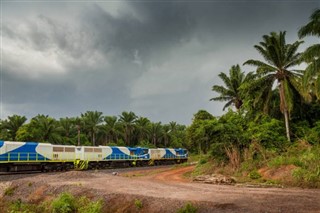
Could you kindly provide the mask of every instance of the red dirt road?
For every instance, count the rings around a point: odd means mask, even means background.
[[[35,193],[28,188],[27,183],[34,183],[35,191],[44,184],[48,187],[52,197],[53,190],[56,193],[67,189],[79,193],[95,193],[91,196],[105,197],[116,194],[119,197],[124,196],[134,200],[138,197],[145,203],[144,212],[176,212],[176,208],[190,201],[196,205],[201,207],[199,212],[290,212],[320,212],[320,190],[312,189],[286,188],[250,188],[222,185],[214,185],[190,182],[189,180],[183,178],[183,174],[191,171],[194,167],[182,167],[178,168],[152,168],[152,169],[123,173],[119,170],[120,175],[116,176],[104,171],[92,172],[77,172],[73,171],[64,173],[51,174],[39,174],[20,178],[16,180],[0,182],[0,192],[4,193],[5,187],[1,187],[1,184],[15,184],[26,187],[19,191],[20,195],[25,198],[30,194]],[[132,212],[130,209],[122,210],[117,212]],[[118,203],[127,199],[116,199]]]
[[[151,178],[152,180],[165,181],[182,182],[192,182],[184,177],[183,175],[188,172],[192,172],[195,167],[196,166],[188,166],[190,167],[186,167],[175,169],[162,172],[155,175]]]

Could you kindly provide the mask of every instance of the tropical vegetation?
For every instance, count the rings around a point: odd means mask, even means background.
[[[37,141],[63,144],[94,145],[116,145],[158,147],[185,147],[192,153],[208,156],[212,160],[198,161],[223,167],[229,166],[233,172],[247,172],[251,178],[259,179],[258,170],[263,167],[270,167],[275,168],[281,165],[291,165],[295,168],[292,174],[297,181],[307,183],[311,181],[313,187],[320,187],[320,95],[320,43],[312,45],[305,50],[301,50],[302,40],[287,42],[286,31],[280,31],[263,35],[261,41],[253,47],[261,57],[257,59],[248,59],[243,64],[246,70],[254,68],[254,72],[246,72],[238,64],[232,66],[227,74],[222,72],[218,75],[224,85],[213,85],[212,90],[215,96],[210,101],[221,101],[225,102],[223,110],[227,109],[226,113],[219,117],[211,114],[205,110],[200,110],[194,114],[191,124],[187,127],[173,121],[167,124],[159,122],[152,122],[148,118],[139,116],[132,112],[122,112],[119,116],[107,115],[97,111],[89,111],[82,113],[79,117],[55,119],[46,115],[37,115],[28,122],[25,116],[13,115],[4,120],[0,121],[0,139],[18,141]],[[296,36],[301,39],[310,36],[320,37],[320,9],[316,9],[312,14],[308,23],[300,28]]]
[[[102,112],[94,111],[87,111],[78,117],[64,118],[56,119],[47,115],[38,115],[32,118],[27,122],[27,117],[18,115],[9,116],[7,119],[0,121],[0,140],[21,141],[34,141],[58,144],[87,145],[115,145],[134,146],[157,147],[186,147],[185,125],[180,125],[173,121],[167,124],[163,124],[160,122],[152,122],[146,117],[139,117],[133,112],[123,112],[118,116],[105,116]]]

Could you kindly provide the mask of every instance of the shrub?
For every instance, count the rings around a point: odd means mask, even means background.
[[[59,197],[54,200],[53,201],[51,205],[52,207],[52,212],[55,213],[66,213],[75,212],[76,210],[76,201],[72,194],[66,193],[62,193]]]
[[[78,211],[80,213],[100,213],[102,212],[102,208],[103,204],[101,200],[100,201],[92,202],[90,202],[85,206],[80,207]]]
[[[199,164],[202,165],[208,162],[207,161],[207,160],[203,158],[201,160],[200,158]]]
[[[79,198],[81,199],[77,199],[77,201],[76,206],[78,210],[77,212],[80,213],[98,213],[102,212],[103,202],[102,200],[99,200],[95,202],[90,200],[90,199],[84,196],[83,196]]]
[[[178,209],[177,213],[195,213],[197,212],[197,208],[191,203],[190,202],[188,203],[183,207],[179,209]]]
[[[137,200],[136,198],[134,203],[137,208],[137,209],[141,209],[143,206],[142,201],[138,199]]]
[[[43,212],[39,209],[39,211],[36,206],[32,204],[23,203],[21,199],[19,197],[19,199],[13,202],[9,205],[8,212],[13,213],[30,213]]]
[[[11,186],[7,188],[6,188],[4,192],[4,195],[7,196],[12,196],[13,195],[15,190],[17,187],[18,186]]]
[[[257,179],[261,178],[261,177],[260,173],[256,170],[254,170],[249,173],[249,177],[252,179]]]

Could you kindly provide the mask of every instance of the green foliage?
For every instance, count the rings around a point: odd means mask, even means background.
[[[26,203],[19,199],[11,203],[8,208],[8,213],[42,213],[46,212],[55,213],[102,213],[103,202],[102,200],[96,201],[92,201],[85,196],[78,198],[75,197],[69,193],[62,193],[55,199],[50,203],[49,201],[45,201],[37,205],[33,204]]]
[[[196,207],[191,203],[189,202],[182,207],[183,208],[178,209],[177,213],[196,213],[198,211],[197,207]]]
[[[19,128],[23,126],[27,119],[25,116],[14,115],[12,116],[8,116],[8,119],[5,120],[1,122],[1,129],[7,130],[6,131],[7,135],[7,139],[10,140],[16,140],[16,135]]]
[[[36,131],[33,127],[32,128],[30,124],[26,124],[19,128],[19,130],[17,132],[16,136],[16,140],[19,141],[29,141],[36,140],[37,137],[38,139],[37,133],[35,133],[39,131]]]
[[[103,202],[102,200],[96,201],[97,202],[91,201],[87,197],[83,196],[77,202],[78,213],[100,213],[102,212]]]
[[[284,153],[272,159],[268,162],[268,166],[272,168],[278,168],[284,165],[293,165],[297,167],[292,174],[295,182],[292,184],[299,186],[319,188],[320,186],[320,168],[319,164],[320,160],[320,145],[312,146],[309,145],[304,142],[300,142],[293,145]]]
[[[62,193],[59,197],[52,201],[54,202],[51,203],[52,211],[54,213],[68,213],[75,212],[76,210],[76,199],[71,194],[67,193]]]
[[[293,177],[295,178],[296,182],[297,185],[309,187],[320,188],[320,164],[319,166],[320,158],[320,147],[319,145],[308,148],[304,151],[299,153],[298,157],[299,161],[299,167],[293,171]]]
[[[0,120],[0,140],[33,141],[67,145],[77,145],[79,140],[80,145],[85,146],[89,146],[93,144],[100,145],[123,146],[140,146],[153,148],[156,147],[161,147],[184,148],[188,145],[186,141],[186,126],[178,124],[173,121],[167,124],[161,124],[161,122],[151,122],[148,118],[142,117],[138,117],[132,112],[123,112],[119,117],[115,116],[103,116],[102,112],[94,111],[87,111],[79,117],[61,118],[57,120],[47,115],[38,115],[32,118],[29,123],[24,124],[25,116],[10,116],[5,120]],[[15,118],[15,126],[9,127],[9,119],[11,123],[12,118]],[[10,129],[11,127],[15,129]]]
[[[59,197],[52,201],[51,206],[51,212],[56,213],[67,213],[71,212],[86,213],[101,213],[103,204],[102,200],[96,201],[91,201],[86,197],[84,196],[79,198],[75,198],[72,194],[68,193],[61,193]]]
[[[237,110],[238,110],[242,107],[244,98],[245,98],[245,94],[243,90],[241,90],[241,86],[252,79],[254,77],[252,73],[248,73],[246,76],[245,73],[241,71],[241,69],[239,65],[233,65],[229,71],[229,76],[228,76],[224,73],[221,72],[218,76],[221,78],[225,85],[225,88],[224,86],[214,85],[211,90],[220,94],[220,96],[211,99],[209,100],[220,101],[227,101],[223,109],[224,110],[229,107],[229,106],[234,105]]]
[[[194,115],[193,121],[194,119],[194,121],[197,120],[210,120],[214,118],[213,115],[212,115],[208,112],[205,110],[200,110],[195,114]]]
[[[301,166],[302,164],[298,156],[294,155],[281,155],[272,159],[268,162],[268,166],[274,168],[278,168],[284,165],[290,165]]]
[[[225,152],[225,147],[224,143],[213,143],[212,145],[211,143],[210,150],[210,154],[215,160],[216,161],[219,163],[227,162],[228,160],[228,158]]]
[[[135,199],[134,203],[137,209],[142,209],[143,208],[143,204],[141,200],[139,199]]]
[[[137,147],[141,147],[152,148],[157,148],[154,146],[155,145],[146,140],[142,140],[144,141],[140,141],[137,145]]]
[[[121,139],[120,138],[117,142],[117,146],[126,146],[125,141]]]
[[[288,143],[285,137],[285,129],[283,123],[283,122],[265,115],[265,116],[260,117],[259,120],[251,121],[249,122],[247,131],[245,133],[250,140],[259,142],[264,148],[271,149],[276,149],[284,150],[284,149],[288,144]]]
[[[249,173],[249,177],[252,179],[257,179],[261,178],[261,177],[260,173],[256,170],[254,170]]]
[[[186,136],[189,144],[188,145],[190,150],[198,153],[202,153],[206,154],[208,151],[212,142],[214,131],[217,128],[218,120],[212,116],[209,116],[210,114],[201,110],[194,116],[193,122],[190,127],[187,128],[187,134]],[[203,115],[204,114],[207,116],[199,116],[199,114]]]
[[[207,163],[207,159],[201,158],[199,161],[200,166],[201,165]]]
[[[8,210],[9,213],[38,213],[42,212],[42,208],[38,207],[37,206],[33,204],[28,204],[21,201],[23,200],[19,199],[10,203]]]
[[[11,186],[7,188],[6,188],[4,192],[4,195],[7,196],[13,196],[14,193],[17,187],[18,186]]]
[[[319,121],[315,123],[315,126],[308,131],[307,130],[306,140],[310,143],[315,145],[319,145],[320,143],[320,121]]]

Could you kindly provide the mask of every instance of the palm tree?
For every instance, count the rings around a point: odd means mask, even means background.
[[[8,134],[9,134],[11,139],[9,140],[16,140],[16,134],[19,128],[26,122],[27,118],[25,116],[13,115],[14,116],[9,116],[7,120],[4,120],[2,124],[2,128],[7,130]]]
[[[103,119],[102,112],[94,111],[88,111],[84,114],[81,114],[81,116],[83,120],[85,129],[88,131],[91,137],[92,145],[95,146],[96,136],[97,133],[100,127],[100,125],[103,121]]]
[[[142,117],[140,117],[136,119],[135,124],[136,129],[137,133],[138,142],[140,142],[144,140],[147,140],[150,134],[150,120],[148,118]]]
[[[150,133],[152,142],[154,145],[156,147],[160,139],[162,138],[163,134],[161,123],[162,122],[158,122],[156,123],[151,123]]]
[[[307,50],[303,53],[302,57],[304,61],[308,64],[308,66],[305,73],[303,81],[302,80],[303,85],[305,97],[309,98],[310,100],[310,91],[312,91],[316,96],[319,101],[320,97],[320,78],[318,77],[320,72],[320,44],[316,44],[307,48]],[[299,38],[303,38],[307,36],[315,36],[320,37],[320,9],[318,9],[314,11],[310,17],[310,22],[304,26],[300,28],[299,33],[298,31]]]
[[[77,146],[80,146],[81,144],[81,127],[84,126],[84,123],[82,118],[78,117],[76,117],[73,122],[74,122],[75,125],[77,130]]]
[[[220,72],[219,76],[223,81],[225,85],[225,87],[223,86],[215,85],[212,87],[212,91],[219,93],[220,93],[220,96],[210,99],[210,101],[227,101],[227,102],[223,108],[223,110],[228,107],[232,105],[234,105],[238,111],[240,109],[243,103],[244,98],[240,88],[241,85],[246,82],[253,78],[252,72],[247,74],[249,75],[245,75],[243,71],[242,73],[240,66],[236,65],[231,67],[229,71],[229,76],[228,76],[224,73]]]
[[[177,122],[173,121],[172,121],[170,122],[169,123],[170,131],[173,132],[175,132],[177,130],[178,126]]]
[[[104,133],[106,136],[106,141],[107,143],[111,141],[113,142],[117,142],[118,141],[118,137],[120,133],[119,130],[119,125],[118,120],[116,116],[105,116],[104,118],[105,124],[103,125],[103,129]]]
[[[56,143],[60,143],[61,142],[61,138],[60,136],[61,132],[61,128],[59,127],[58,123],[55,119],[50,117],[47,115],[37,115],[37,116],[31,119],[31,126],[37,133],[38,140],[46,142]]]
[[[74,129],[74,120],[71,118],[65,117],[67,118],[60,118],[59,123],[63,133],[65,137],[70,138],[70,135],[71,133]]]
[[[162,130],[163,128],[162,134],[163,132],[164,145],[166,148],[169,144],[170,138],[172,132],[171,131],[170,125],[163,125]]]
[[[132,111],[128,112],[124,111],[120,116],[120,118],[119,120],[123,126],[124,127],[125,139],[126,144],[130,146],[131,144],[131,135],[133,132],[134,128],[134,124],[137,117],[135,114],[136,113],[130,112]]]
[[[288,141],[290,141],[289,116],[293,106],[293,95],[295,91],[298,91],[298,82],[297,78],[300,76],[300,72],[296,70],[288,70],[291,68],[299,64],[300,59],[300,55],[297,50],[302,41],[297,41],[292,44],[286,44],[285,37],[286,32],[281,32],[278,34],[273,32],[269,35],[263,35],[263,41],[253,47],[261,54],[266,62],[258,60],[247,60],[244,64],[257,67],[256,72],[259,78],[251,84],[257,88],[257,98],[267,104],[269,103],[272,94],[274,83],[278,87],[280,99],[280,110],[283,114],[285,119],[286,133]]]
[[[72,140],[71,142],[72,134],[73,133],[74,133],[76,128],[75,124],[75,120],[73,118],[69,118],[67,117],[65,118],[60,118],[59,123],[59,124],[61,131],[61,136],[62,134],[65,139],[65,144],[73,144]]]

